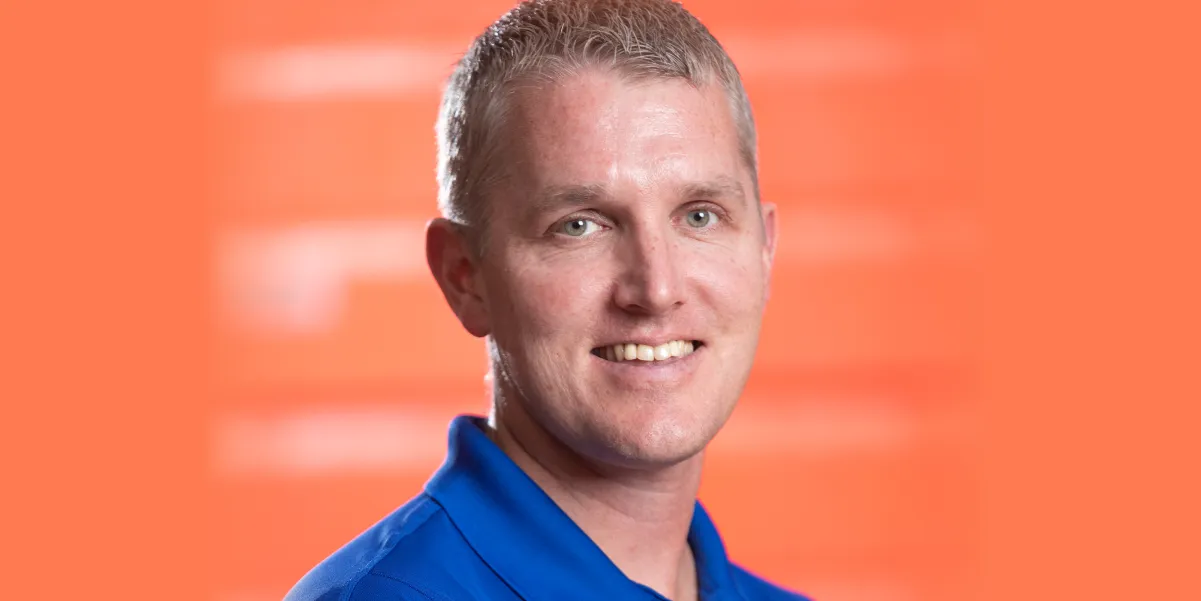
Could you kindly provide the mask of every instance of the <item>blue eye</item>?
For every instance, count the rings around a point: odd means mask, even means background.
[[[699,209],[688,211],[686,219],[689,225],[695,228],[702,228],[707,227],[713,224],[717,221],[717,216],[709,210]]]
[[[599,229],[598,224],[593,220],[581,218],[566,220],[558,228],[559,232],[572,237],[581,237],[592,234]]]

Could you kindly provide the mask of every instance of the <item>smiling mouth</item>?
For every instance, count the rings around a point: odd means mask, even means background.
[[[592,349],[591,353],[600,358],[614,362],[652,363],[662,361],[667,361],[689,355],[704,345],[701,341],[693,340],[676,340],[658,345],[652,345],[630,342],[603,346]]]

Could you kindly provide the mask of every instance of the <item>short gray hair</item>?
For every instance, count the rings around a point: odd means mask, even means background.
[[[509,108],[506,100],[519,81],[553,81],[591,66],[610,69],[624,77],[638,79],[682,79],[697,87],[716,81],[726,92],[738,132],[739,150],[751,173],[756,199],[758,195],[756,130],[750,104],[735,65],[718,42],[701,22],[673,0],[526,0],[499,19],[475,40],[455,69],[444,92],[437,124],[439,208],[445,218],[461,224],[478,227],[487,219],[488,209],[483,196],[502,171],[497,154],[502,145],[499,131]]]

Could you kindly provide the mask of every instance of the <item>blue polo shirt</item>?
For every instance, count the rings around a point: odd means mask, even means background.
[[[424,492],[367,530],[311,570],[289,593],[284,601],[618,601],[664,601],[664,596],[627,578],[603,552],[517,465],[485,435],[481,418],[462,415],[451,422],[447,460],[426,485]],[[700,596],[703,601],[802,601],[806,598],[777,587],[730,563],[714,524],[698,501],[694,510],[688,540],[696,560]]]

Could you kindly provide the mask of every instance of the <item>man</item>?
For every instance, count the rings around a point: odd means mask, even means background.
[[[759,203],[755,127],[738,73],[721,47],[694,17],[670,0],[531,0],[512,10],[477,38],[448,83],[438,124],[440,205],[444,218],[429,223],[426,248],[429,265],[450,306],[469,333],[487,339],[493,382],[493,406],[489,418],[459,417],[452,423],[447,461],[421,494],[316,567],[289,593],[288,600],[457,600],[596,601],[669,599],[715,601],[801,599],[731,564],[705,510],[696,501],[704,448],[731,414],[751,368],[765,301],[776,234],[774,206]]]

